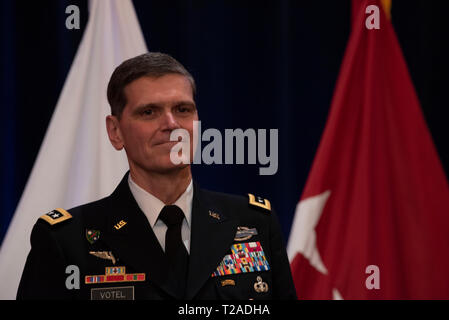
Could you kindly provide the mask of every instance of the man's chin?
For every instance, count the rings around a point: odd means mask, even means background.
[[[172,174],[181,171],[185,170],[185,169],[190,167],[190,164],[186,164],[182,163],[178,164],[174,164],[171,162],[168,164],[161,165],[153,168],[148,168],[148,171],[152,171],[156,173],[163,174]]]

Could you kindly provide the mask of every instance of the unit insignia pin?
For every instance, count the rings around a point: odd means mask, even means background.
[[[92,244],[96,242],[99,238],[100,236],[100,231],[96,230],[88,229],[86,229],[86,238],[90,244]]]
[[[266,282],[263,282],[261,277],[259,275],[256,279],[257,281],[258,282],[254,283],[254,288],[257,293],[264,293],[268,291],[268,286]]]

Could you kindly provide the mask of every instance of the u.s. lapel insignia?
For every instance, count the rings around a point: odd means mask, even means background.
[[[128,282],[145,281],[145,273],[141,273],[127,274],[124,266],[105,267],[105,275],[89,275],[85,276],[85,284],[105,283],[124,282]]]
[[[111,251],[91,251],[88,253],[96,257],[107,260],[111,260],[115,266],[116,260],[114,256]]]
[[[234,241],[245,241],[249,239],[254,235],[256,235],[258,234],[256,228],[251,228],[251,229],[247,227],[239,226],[237,229],[236,235],[235,236]]]
[[[210,216],[215,219],[220,220],[221,220],[221,218],[219,214],[210,210],[209,211],[209,216]]]
[[[271,204],[269,200],[262,198],[258,196],[257,197],[252,194],[248,193],[249,200],[249,204],[257,207],[262,208],[268,211],[269,213],[271,210]]]
[[[257,276],[256,281],[258,282],[254,283],[254,290],[258,293],[264,293],[268,291],[268,284],[265,282],[263,282],[261,277],[259,276]]]
[[[127,222],[123,220],[119,221],[116,225],[115,223],[114,227],[117,231],[118,230],[120,229],[127,224]]]
[[[99,239],[100,235],[100,231],[96,230],[88,229],[86,229],[86,238],[90,244],[93,244]]]

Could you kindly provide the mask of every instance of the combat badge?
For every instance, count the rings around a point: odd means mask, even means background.
[[[86,232],[86,238],[90,244],[93,244],[99,239],[100,235],[100,231],[96,230],[87,229]]]
[[[258,234],[256,228],[251,228],[239,226],[237,229],[236,235],[235,236],[234,241],[245,241],[249,239],[254,235],[256,235]]]
[[[40,219],[44,220],[51,225],[54,225],[61,222],[72,218],[72,216],[65,210],[61,208],[54,209],[56,210],[51,211],[40,217]]]

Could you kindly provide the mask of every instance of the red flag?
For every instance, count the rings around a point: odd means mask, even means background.
[[[352,30],[336,86],[325,130],[304,190],[296,211],[287,250],[299,299],[449,299],[449,187],[425,121],[393,28],[382,9],[380,1],[360,1],[353,20]],[[380,29],[368,29],[365,22],[374,11],[364,13],[369,4],[379,7]]]

